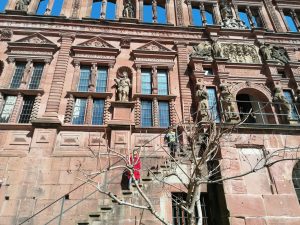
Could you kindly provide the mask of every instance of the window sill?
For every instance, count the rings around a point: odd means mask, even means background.
[[[113,94],[112,92],[100,92],[102,93],[96,92],[82,92],[68,91],[67,93],[67,97],[70,97],[68,96],[72,95],[75,97],[89,98],[87,97],[91,96],[93,98],[104,98],[108,97],[111,98]]]
[[[140,98],[145,99],[149,99],[154,100],[152,99],[157,98],[159,100],[169,100],[176,99],[177,96],[175,95],[166,95],[150,94],[134,94],[133,97],[133,99],[137,100],[135,99]]]
[[[44,94],[44,90],[42,89],[18,89],[12,88],[10,89],[6,88],[4,89],[0,89],[0,91],[2,94],[11,95],[18,95],[20,93],[24,95],[30,95],[35,96],[39,94],[43,95]]]

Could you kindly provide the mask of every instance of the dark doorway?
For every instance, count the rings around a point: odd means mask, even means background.
[[[240,115],[240,117],[243,121],[248,115],[248,117],[245,122],[246,123],[256,123],[256,118],[253,113],[253,109],[252,104],[250,98],[251,97],[247,94],[241,94],[237,95],[237,103]],[[251,111],[251,114],[248,113]]]

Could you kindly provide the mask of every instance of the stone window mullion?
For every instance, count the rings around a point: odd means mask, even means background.
[[[170,24],[171,22],[170,15],[170,11],[169,7],[170,3],[169,4],[170,0],[166,0],[165,4],[166,16],[167,20],[167,24]]]
[[[2,93],[0,91],[0,113],[1,115],[5,102],[4,97]]]
[[[141,66],[137,66],[136,79],[136,93],[139,93],[137,94],[141,93]]]
[[[153,127],[158,127],[159,125],[159,116],[158,103],[158,99],[156,98],[154,98],[152,102],[152,107],[153,119],[152,117],[153,121]]]
[[[255,27],[255,24],[253,20],[253,16],[250,6],[246,6],[246,13],[249,19],[250,23],[250,24],[252,28]]]
[[[258,9],[258,14],[262,22],[263,27],[266,28],[267,28],[267,24],[266,19],[262,10],[262,6],[259,6]]]
[[[18,118],[21,110],[22,109],[23,99],[23,95],[20,93],[18,93],[14,108],[13,109],[11,116],[8,122],[11,123],[17,123]]]
[[[102,4],[101,9],[100,19],[105,19],[106,15],[107,1],[108,0],[102,0]]]
[[[205,6],[203,2],[201,2],[199,6],[200,11],[202,20],[202,26],[206,26],[207,25],[207,21],[205,11]]]
[[[143,20],[143,4],[144,6],[143,2],[144,4],[143,0],[139,0],[139,21],[142,22]]]
[[[31,1],[28,7],[28,14],[36,14],[36,12],[38,8],[39,4],[41,0],[37,0],[35,1]],[[12,0],[14,1],[16,0]]]
[[[41,87],[41,90],[44,85],[47,77],[46,77],[48,73],[49,65],[50,67],[50,61],[51,63],[50,59],[45,59],[44,62],[45,62],[43,71],[40,82],[39,87],[40,89]]]
[[[86,107],[85,118],[84,124],[88,124],[90,125],[92,121],[93,107],[93,100],[92,96],[89,95],[87,99],[87,103]]]
[[[107,75],[107,79],[106,92],[110,92],[111,90],[112,83],[114,82],[113,79],[112,73],[113,65],[114,64],[109,64],[108,67]]]
[[[175,126],[176,124],[176,114],[175,105],[175,101],[176,100],[172,99],[169,101],[169,106],[170,116],[169,114],[170,120],[170,124],[171,126]]]
[[[289,28],[287,20],[286,21],[285,16],[282,8],[278,8],[278,10],[281,16],[287,30],[288,31],[290,31],[290,28]]]
[[[154,66],[152,68],[152,94],[156,94],[158,93],[158,89],[157,76],[157,68],[158,67]]]

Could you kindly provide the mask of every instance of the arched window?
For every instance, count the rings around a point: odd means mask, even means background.
[[[8,0],[1,0],[0,5],[0,12],[4,12],[7,4],[8,2]]]
[[[295,166],[292,173],[292,178],[294,186],[297,196],[299,202],[300,204],[300,161],[298,161],[298,162]]]

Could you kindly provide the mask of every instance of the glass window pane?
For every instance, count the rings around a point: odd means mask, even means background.
[[[49,1],[50,0],[40,0],[36,13],[38,15],[44,15],[45,12],[47,8]]]
[[[157,8],[157,22],[162,24],[166,24],[167,22],[166,11],[164,7],[158,5]]]
[[[106,19],[110,20],[114,20],[115,19],[116,11],[116,4],[113,2],[109,1],[107,2],[106,15]]]
[[[150,4],[145,4],[144,2],[143,11],[143,22],[145,22],[152,23],[153,21],[152,9],[152,5]]]
[[[240,10],[239,13],[240,18],[244,23],[247,27],[248,28],[250,29],[251,28],[250,21],[247,14],[244,10]]]
[[[29,85],[29,89],[38,89],[39,87],[40,81],[43,73],[44,65],[43,63],[34,63],[33,68],[34,66],[33,71]]]
[[[192,7],[192,11],[193,23],[194,26],[202,26],[203,24],[201,14],[199,7]]]
[[[169,102],[160,101],[159,104],[159,123],[160,127],[169,127],[170,125],[169,108]]]
[[[12,112],[15,105],[15,104],[17,97],[15,96],[8,96],[5,98],[5,102],[0,116],[0,122],[2,123],[6,123],[8,122]]]
[[[141,112],[142,110],[141,115],[141,126],[144,127],[151,127],[152,125],[152,101],[141,101],[141,109],[142,107]]]
[[[141,90],[142,94],[151,94],[152,90],[151,85],[152,87],[151,80],[151,70],[142,70],[141,75]]]
[[[60,16],[61,11],[64,1],[65,0],[55,0],[51,11],[51,15],[54,16]]]
[[[0,5],[0,12],[4,12],[8,2],[8,0],[1,0]]]
[[[85,117],[86,105],[87,99],[77,98],[75,102],[74,110],[73,111],[72,124],[84,124]]]
[[[250,12],[252,12],[252,19],[255,27],[263,27],[263,24],[259,14],[259,9],[256,8]]]
[[[91,70],[90,72],[90,67],[86,66],[82,66],[80,69],[80,77],[78,87],[78,91],[80,91],[84,92],[88,91],[89,82],[90,78]]]
[[[90,17],[95,19],[99,19],[100,17],[102,2],[101,0],[93,0],[91,13]]]
[[[23,105],[21,113],[19,119],[19,123],[29,123],[30,121],[32,111],[35,99],[35,97],[33,96],[25,96],[23,99]]]
[[[289,103],[290,105],[291,103],[291,119],[292,119],[296,120],[300,118],[299,117],[298,115],[296,106],[293,104],[294,102],[293,96],[291,91],[287,90],[284,90],[283,92],[284,96]]]
[[[205,10],[206,23],[209,25],[215,24],[214,23],[214,18],[213,13],[209,10]]]
[[[210,68],[205,68],[203,69],[205,73],[205,76],[213,76],[214,74],[213,75],[213,70]]]
[[[13,76],[13,78],[11,82],[10,88],[19,88],[20,85],[22,80],[26,64],[26,63],[21,62],[17,62],[16,65],[15,72]]]
[[[96,86],[96,92],[106,92],[107,80],[107,70],[108,72],[107,68],[103,67],[98,67],[97,75]]]
[[[98,100],[94,100],[93,108],[92,123],[94,125],[102,125],[103,123],[104,104],[104,100],[102,100],[96,99]]]
[[[294,32],[298,32],[298,30],[293,18],[291,17],[293,16],[286,14],[288,13],[285,13],[285,17],[289,30],[289,31]]]
[[[210,111],[211,117],[213,120],[214,121],[218,123],[220,122],[220,119],[218,110],[217,101],[217,97],[216,93],[215,88],[212,88],[208,87],[207,90],[208,95],[208,99],[209,111]]]
[[[168,95],[168,80],[167,71],[165,70],[159,70],[157,71],[158,87],[158,94],[161,95]]]

